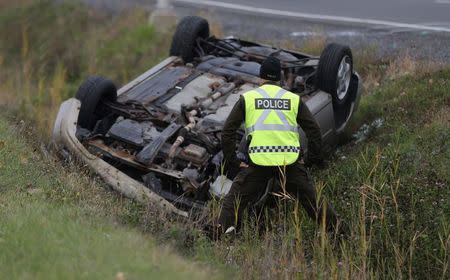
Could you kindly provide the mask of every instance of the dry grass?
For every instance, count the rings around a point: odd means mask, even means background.
[[[221,24],[217,19],[217,17],[216,13],[208,10],[202,10],[197,13],[197,16],[205,18],[208,21],[210,30],[210,35],[219,38],[223,38],[224,34],[225,35]]]
[[[138,10],[124,12],[120,17],[112,17],[103,13],[87,9],[70,1],[57,5],[52,1],[22,1],[20,5],[10,2],[5,10],[0,10],[0,50],[0,65],[3,69],[0,73],[0,89],[1,103],[9,106],[21,118],[33,120],[38,129],[42,134],[43,139],[48,140],[57,111],[62,100],[74,95],[79,85],[88,75],[99,74],[111,79],[119,86],[151,67],[166,55],[170,41],[170,36],[158,32],[147,23],[148,16],[143,12]],[[18,34],[10,35],[13,27],[19,27]],[[70,33],[65,27],[70,26]]]
[[[436,125],[434,124],[443,125],[450,125],[450,105],[447,105],[435,112],[431,112],[433,116],[430,119],[430,123],[429,121],[428,125]]]
[[[416,71],[418,67],[417,62],[412,59],[408,53],[405,54],[401,56],[400,56],[393,60],[391,60],[386,70],[386,77],[387,77],[392,80],[409,75],[413,75],[411,74],[418,72]]]
[[[327,42],[327,36],[326,34],[322,32],[318,32],[317,35],[314,36],[304,41],[300,47],[301,51],[305,53],[319,56],[321,52],[325,47]]]
[[[324,235],[324,223],[317,228],[295,203],[285,198],[274,211],[267,211],[263,231],[258,219],[250,217],[237,238],[214,243],[199,235],[194,225],[175,220],[150,207],[140,206],[121,197],[98,188],[101,183],[90,177],[87,171],[75,165],[61,166],[60,161],[45,167],[43,173],[51,170],[65,177],[64,184],[57,180],[45,191],[48,200],[59,204],[70,203],[95,211],[105,211],[123,224],[128,224],[156,234],[162,241],[172,243],[185,253],[199,260],[241,271],[240,279],[382,279],[420,278],[447,279],[450,260],[450,225],[448,219],[448,187],[449,183],[448,104],[449,72],[434,72],[437,66],[415,61],[406,55],[391,61],[379,61],[373,48],[354,52],[356,69],[362,74],[370,94],[363,97],[353,128],[382,116],[386,125],[366,143],[351,144],[342,148],[341,157],[334,159],[326,171],[314,171],[319,193],[332,200],[337,209],[348,221],[352,228],[350,239],[339,243],[335,235]],[[90,73],[101,73],[113,79],[119,84],[142,72],[166,55],[170,35],[158,33],[146,24],[148,18],[141,12],[131,12],[114,18],[77,8],[54,13],[51,1],[41,1],[32,10],[22,10],[12,19],[9,12],[0,12],[0,40],[9,44],[0,44],[0,102],[9,103],[17,115],[32,123],[40,137],[46,139],[60,101],[73,95],[81,81]],[[325,45],[326,35],[320,35],[305,42],[300,50],[318,55]],[[210,19],[211,33],[220,36],[223,32],[211,14]],[[20,32],[12,37],[7,26],[12,20],[19,27]],[[36,155],[31,153],[20,156],[22,163],[37,161]],[[292,42],[277,42],[288,49],[300,49]],[[215,201],[212,208],[215,216],[220,212],[220,202]],[[64,26],[70,26],[73,33],[66,37]],[[19,134],[34,139],[24,128]],[[28,16],[34,16],[35,26],[29,24]],[[52,32],[57,21],[60,32]],[[1,1],[0,5],[6,7],[10,1]],[[64,19],[56,15],[66,11]],[[38,150],[42,147],[39,141],[34,147]]]

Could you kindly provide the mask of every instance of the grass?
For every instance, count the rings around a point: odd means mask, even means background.
[[[271,217],[273,225],[258,235],[258,220],[250,219],[237,240],[214,244],[207,248],[208,252],[244,270],[245,278],[252,279],[264,278],[271,279],[301,278],[308,279],[449,279],[450,219],[449,183],[450,149],[450,95],[448,91],[450,84],[450,70],[443,70],[415,77],[408,76],[387,82],[363,98],[358,114],[355,119],[355,123],[368,122],[383,117],[383,125],[372,133],[367,140],[346,145],[341,148],[326,170],[312,170],[320,193],[327,197],[351,227],[351,235],[348,241],[337,243],[333,236],[325,236],[323,227],[316,228],[295,203],[283,202]],[[204,254],[205,246],[201,245],[199,251]]]
[[[214,275],[213,271],[178,257],[168,246],[159,246],[153,238],[129,227],[124,227],[113,213],[118,211],[125,213],[132,203],[128,201],[123,202],[116,196],[107,193],[98,185],[76,179],[77,174],[65,171],[62,167],[56,166],[44,159],[29,146],[25,139],[28,133],[19,127],[13,130],[10,124],[1,116],[0,124],[0,279],[114,279],[143,279],[147,278],[168,279],[178,279],[182,278],[211,279]],[[77,185],[81,183],[83,187]]]
[[[7,104],[14,115],[34,127],[37,137],[26,129],[12,132],[2,123],[0,154],[6,158],[0,163],[2,188],[1,199],[2,210],[0,246],[12,246],[0,251],[1,264],[5,262],[18,271],[6,271],[17,278],[23,277],[14,262],[22,257],[27,261],[22,267],[35,270],[32,264],[45,262],[34,255],[24,258],[24,251],[49,250],[48,254],[60,264],[39,271],[50,273],[54,271],[71,271],[63,264],[72,258],[80,260],[78,271],[89,271],[91,263],[79,256],[90,256],[94,259],[112,244],[125,244],[110,251],[126,264],[139,259],[154,261],[150,255],[130,254],[130,247],[144,242],[143,250],[158,248],[149,233],[160,243],[169,244],[190,259],[218,267],[222,271],[236,271],[239,279],[448,279],[450,266],[450,168],[450,70],[413,60],[406,54],[393,60],[378,60],[373,48],[354,50],[355,67],[362,76],[367,90],[349,130],[349,136],[358,129],[368,137],[361,141],[353,140],[339,149],[326,170],[312,170],[318,192],[329,200],[351,227],[351,235],[347,241],[337,242],[334,235],[325,235],[323,226],[315,226],[297,205],[288,199],[282,201],[278,207],[265,213],[270,219],[261,230],[261,221],[250,216],[237,238],[213,243],[199,234],[192,224],[174,220],[149,207],[136,204],[102,189],[94,177],[76,165],[62,167],[51,155],[41,154],[41,142],[46,143],[60,101],[72,95],[81,81],[89,74],[100,73],[121,84],[136,76],[166,56],[171,34],[160,33],[146,23],[148,18],[140,11],[129,11],[116,17],[92,11],[70,1],[58,6],[51,1],[0,1],[0,103]],[[111,257],[105,255],[105,277],[111,278],[120,270],[128,276],[135,270],[118,267]],[[300,51],[317,54],[327,40],[324,34],[302,45]],[[67,236],[89,246],[77,246],[67,241],[67,246],[56,246],[49,238],[58,240]],[[19,240],[21,245],[5,244],[3,220],[8,221],[8,232],[19,232],[7,238]],[[62,230],[46,235],[40,233],[46,223]],[[16,143],[4,140],[3,133],[22,139]],[[298,48],[290,42],[280,42],[284,47]],[[20,32],[10,34],[11,26],[19,27]],[[137,274],[143,269],[137,261],[135,269]],[[5,146],[17,152],[5,154]],[[27,221],[19,231],[19,220]],[[105,231],[113,238],[105,241]],[[37,139],[26,145],[24,140]],[[217,25],[217,32],[224,32]]]
[[[117,17],[91,10],[75,1],[63,1],[60,5],[50,0],[30,1],[22,0],[16,2],[2,1],[3,7],[0,11],[0,68],[0,103],[16,109],[16,114],[23,118],[33,116],[33,120],[41,133],[41,138],[48,141],[55,116],[61,101],[73,95],[80,83],[90,75],[100,74],[112,80],[119,86],[145,71],[167,54],[171,36],[157,32],[154,27],[147,24],[147,15],[140,10],[127,11]]]

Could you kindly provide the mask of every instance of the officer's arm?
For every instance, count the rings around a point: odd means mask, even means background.
[[[237,131],[240,127],[245,117],[245,105],[244,100],[242,97],[236,103],[226,121],[223,128],[222,135],[222,148],[224,156],[225,169],[229,178],[233,178],[238,173],[239,169],[239,162],[236,155],[236,139]]]
[[[321,148],[322,148],[322,141],[320,129],[316,121],[312,115],[308,108],[304,103],[305,102],[300,102],[299,109],[297,117],[297,121],[305,133],[308,140],[308,163],[313,164],[321,163],[323,160]]]

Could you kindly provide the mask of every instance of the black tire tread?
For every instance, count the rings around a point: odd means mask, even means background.
[[[195,45],[197,37],[205,38],[205,39],[209,37],[209,26],[208,21],[200,17],[194,16],[186,16],[178,24],[172,40],[170,51],[170,56],[180,56],[185,63],[193,61],[195,54]]]
[[[98,76],[89,76],[80,86],[77,92],[76,93],[75,98],[81,101],[83,101],[86,95],[89,94],[95,89],[95,85],[102,81],[105,78]]]
[[[93,129],[96,123],[100,118],[104,117],[104,113],[99,107],[101,104],[101,100],[115,101],[117,97],[117,90],[113,82],[109,80],[99,76],[90,76],[81,84],[75,96],[75,98],[81,101],[81,105],[78,120],[78,125],[84,128],[91,130]]]

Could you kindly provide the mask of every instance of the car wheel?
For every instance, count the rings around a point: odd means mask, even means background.
[[[348,46],[333,43],[326,46],[320,57],[317,72],[317,80],[319,89],[331,94],[334,105],[340,105],[344,104],[348,96],[353,68],[353,60],[351,51]]]
[[[112,81],[98,76],[91,76],[81,84],[75,96],[76,99],[80,100],[81,104],[78,119],[78,125],[89,130],[93,129],[98,121],[104,117],[110,112],[103,106],[102,101],[115,101],[117,97],[117,90]]]
[[[209,26],[208,21],[200,17],[194,16],[187,16],[182,19],[177,26],[175,33],[174,33],[171,45],[170,54],[172,56],[180,56],[186,63],[192,61],[198,54],[196,49],[197,43],[197,39],[201,38],[205,39],[209,37]]]

